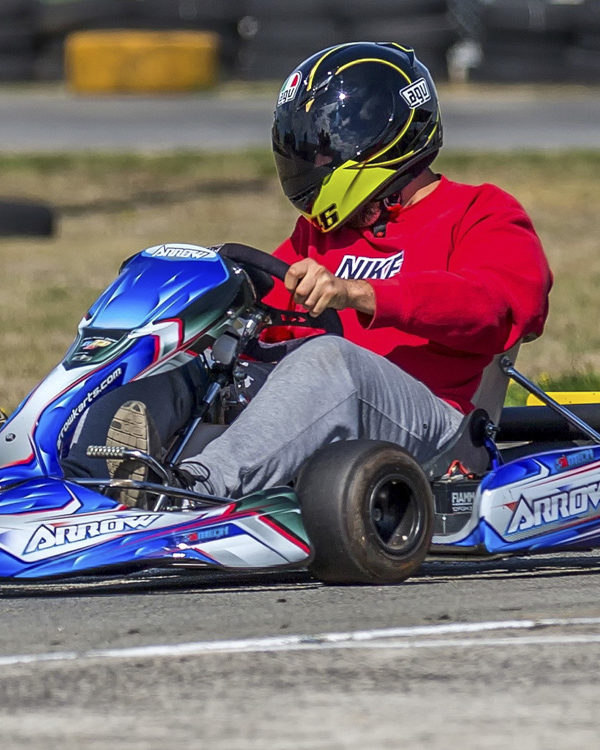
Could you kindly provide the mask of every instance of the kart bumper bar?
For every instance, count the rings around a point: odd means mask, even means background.
[[[585,434],[581,429],[570,423],[561,415],[548,406],[525,406],[521,407],[505,407],[502,412],[496,440],[502,442],[567,440],[580,439],[590,439],[589,434]],[[575,404],[569,406],[569,411],[594,429],[600,430],[600,404]]]
[[[530,426],[535,425],[534,432],[528,437],[524,437],[527,427],[522,420],[519,426],[524,430],[511,433],[506,426],[506,420],[503,409],[500,421],[500,429],[496,437],[498,441],[536,440],[585,438],[600,445],[600,433],[596,430],[593,422],[578,414],[575,409],[568,409],[563,405],[557,402],[515,368],[508,356],[503,356],[500,361],[500,367],[504,373],[542,401],[547,407],[525,407],[527,415],[526,419]],[[553,415],[545,420],[543,416],[536,413],[541,409],[546,409]],[[590,410],[589,417],[593,416]],[[504,432],[502,428],[504,422]]]

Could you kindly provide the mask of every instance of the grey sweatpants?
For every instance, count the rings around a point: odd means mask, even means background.
[[[341,338],[322,335],[308,341],[285,357],[274,369],[257,395],[229,428],[196,456],[185,459],[181,465],[195,475],[204,475],[207,468],[216,495],[237,497],[267,486],[286,484],[294,477],[305,460],[321,447],[331,442],[360,438],[387,440],[403,446],[419,461],[427,460],[455,433],[463,417],[461,413],[437,397],[424,385],[384,358]]]

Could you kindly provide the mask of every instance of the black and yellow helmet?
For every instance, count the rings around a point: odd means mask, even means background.
[[[322,51],[305,60],[286,80],[279,94],[274,115],[272,138],[276,167],[285,194],[300,212],[326,233],[340,226],[367,203],[399,191],[419,172],[432,162],[442,144],[442,128],[437,94],[428,70],[416,57],[412,49],[393,43],[358,42],[335,46]]]

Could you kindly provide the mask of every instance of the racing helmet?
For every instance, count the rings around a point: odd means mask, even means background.
[[[417,58],[412,49],[395,43],[354,42],[331,47],[312,56],[300,64],[284,82],[277,100],[272,131],[272,144],[277,171],[284,193],[296,208],[324,233],[338,228],[367,204],[398,192],[432,162],[442,144],[442,126],[436,89],[428,70]]]

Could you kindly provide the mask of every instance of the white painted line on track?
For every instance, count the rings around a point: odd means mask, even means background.
[[[570,644],[583,644],[600,643],[600,632],[594,633],[499,637],[489,638],[439,638],[439,636],[477,635],[485,632],[503,630],[531,630],[539,628],[600,626],[600,618],[547,618],[536,620],[517,620],[468,623],[452,623],[428,626],[415,626],[357,631],[335,632],[307,635],[292,635],[130,647],[111,649],[25,654],[0,657],[0,666],[87,660],[130,659],[148,659],[164,657],[179,657],[192,655],[272,652],[348,648],[402,649],[488,647]]]

